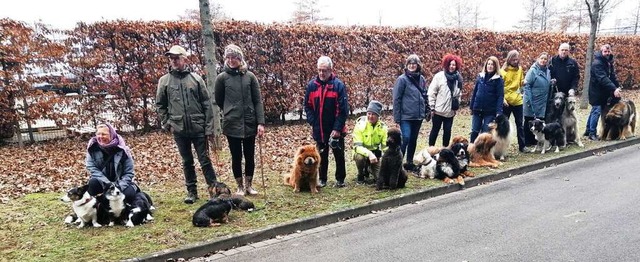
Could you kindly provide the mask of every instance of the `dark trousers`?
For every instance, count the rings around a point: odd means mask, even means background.
[[[321,159],[320,165],[319,176],[320,180],[326,182],[328,178],[327,176],[328,168],[328,158],[329,150],[331,150],[334,156],[336,167],[335,177],[337,182],[344,182],[346,176],[345,159],[344,146],[345,148],[344,138],[340,138],[338,144],[339,146],[336,148],[331,148],[328,144],[320,143],[316,143],[316,147],[320,153]]]
[[[451,137],[451,133],[453,122],[453,117],[445,117],[435,114],[432,119],[432,128],[429,135],[429,146],[434,146],[436,142],[439,132],[442,125],[443,131],[443,135],[442,146],[448,147],[450,142]]]
[[[255,165],[255,141],[256,137],[254,136],[244,138],[240,138],[227,136],[229,146],[232,159],[232,169],[234,178],[242,178],[242,160],[243,154],[245,161],[245,173],[247,177],[251,177],[254,175]]]
[[[496,116],[495,112],[490,113],[478,111],[472,111],[472,121],[470,138],[469,142],[473,143],[479,134],[482,133],[489,132],[488,124],[494,120]]]
[[[510,106],[503,106],[503,113],[508,119],[512,113],[514,116],[514,122],[516,127],[517,135],[518,147],[521,152],[524,148],[525,147],[524,132],[524,122],[523,109],[523,105],[516,106],[512,106],[508,105]]]
[[[404,156],[406,156],[406,163],[413,164],[413,157],[415,153],[417,144],[417,140],[419,133],[420,128],[422,124],[422,120],[402,120],[400,124],[401,134],[402,132],[402,137],[401,150]]]
[[[197,180],[194,165],[194,161],[191,144],[193,144],[202,170],[204,174],[207,185],[213,185],[216,181],[216,175],[209,156],[208,143],[206,137],[185,137],[174,135],[174,139],[178,148],[181,158],[182,156],[183,171],[185,179],[185,185],[188,191],[193,193],[197,193],[197,185],[196,187]]]
[[[110,183],[104,183],[103,181],[96,178],[90,178],[88,185],[88,191],[91,196],[95,196],[99,194],[104,194],[109,187],[110,187]],[[135,197],[135,195],[138,191],[137,185],[133,184],[120,192],[124,194],[126,203],[131,203]]]
[[[528,146],[532,146],[537,145],[537,141],[535,138],[535,136],[531,130],[531,128],[530,121],[535,119],[535,117],[531,117],[525,116],[524,118],[525,122],[524,126],[524,135],[525,145]]]

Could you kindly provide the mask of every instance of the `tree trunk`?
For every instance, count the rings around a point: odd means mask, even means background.
[[[586,109],[588,105],[589,88],[590,78],[590,74],[591,66],[593,58],[595,42],[596,35],[598,27],[599,16],[600,12],[600,5],[599,0],[594,0],[592,5],[590,5],[589,0],[584,0],[588,8],[591,26],[587,49],[586,59],[585,64],[585,70],[583,86],[583,90],[580,101],[580,109]]]
[[[221,126],[220,111],[215,99],[214,85],[217,74],[216,68],[217,64],[216,57],[216,46],[213,31],[212,18],[210,12],[210,5],[209,0],[199,0],[200,18],[202,29],[202,35],[204,42],[204,53],[206,73],[207,78],[206,83],[208,89],[211,97],[211,102],[213,110],[214,132],[215,138],[214,149],[220,149],[221,143],[220,144]]]

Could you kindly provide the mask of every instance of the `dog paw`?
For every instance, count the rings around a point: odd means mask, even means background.
[[[74,223],[74,219],[73,216],[70,215],[68,216],[64,219],[64,224],[72,224]]]
[[[85,225],[82,221],[77,227],[78,229],[79,227],[79,229],[84,227]]]
[[[582,142],[578,142],[578,146],[580,147],[584,147],[584,144]]]
[[[146,219],[148,221],[152,221],[155,219],[149,214],[147,214]]]
[[[134,225],[130,219],[125,225],[125,227],[129,227],[130,228],[134,227]]]
[[[153,206],[152,205],[149,209],[150,212],[152,212],[156,210],[157,209]]]
[[[112,220],[108,225],[108,227],[110,227],[114,226],[114,222]]]

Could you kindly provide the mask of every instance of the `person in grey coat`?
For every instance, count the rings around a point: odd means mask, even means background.
[[[405,169],[412,171],[416,168],[413,163],[413,157],[415,153],[420,128],[423,120],[427,115],[428,105],[427,101],[426,79],[422,76],[420,59],[415,53],[407,57],[403,74],[398,77],[393,88],[393,112],[394,120],[400,127],[402,135],[401,151],[406,158]]]
[[[187,192],[187,196],[183,201],[188,204],[192,204],[198,199],[197,188],[197,182],[191,145],[193,144],[202,170],[209,188],[216,185],[216,175],[209,156],[208,137],[212,140],[214,126],[212,104],[210,100],[210,95],[202,78],[198,75],[191,72],[187,66],[187,52],[183,47],[175,45],[165,55],[170,60],[171,71],[159,78],[156,96],[156,108],[163,129],[172,132],[175,141],[182,159],[183,170]]]
[[[224,58],[224,71],[217,75],[214,85],[215,99],[223,115],[222,131],[227,138],[232,158],[232,171],[238,186],[236,194],[243,195],[247,194],[254,195],[259,193],[252,187],[255,165],[255,145],[256,135],[260,137],[264,134],[264,128],[265,120],[263,103],[259,84],[255,75],[248,70],[242,50],[237,45],[231,44],[225,47]],[[241,167],[243,154],[245,161],[245,175],[243,180],[242,165]]]
[[[529,122],[534,119],[545,119],[546,107],[549,96],[551,81],[550,71],[547,67],[549,56],[546,52],[542,52],[538,57],[535,63],[529,69],[525,76],[524,92],[523,96],[524,102],[524,109],[523,107],[525,122],[525,146],[532,146],[537,144],[534,134],[531,132]]]

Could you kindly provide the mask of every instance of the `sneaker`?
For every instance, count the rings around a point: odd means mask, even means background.
[[[322,188],[326,187],[327,183],[326,181],[320,181],[318,185],[321,189]]]
[[[193,192],[189,192],[187,195],[184,200],[184,203],[188,204],[192,204],[198,200],[198,198],[197,193]]]
[[[598,141],[599,139],[597,135],[593,134],[594,135],[589,135],[589,138],[587,139],[594,141]]]
[[[345,182],[341,181],[337,181],[339,182],[336,182],[335,187],[338,188],[342,188],[346,186]]]

